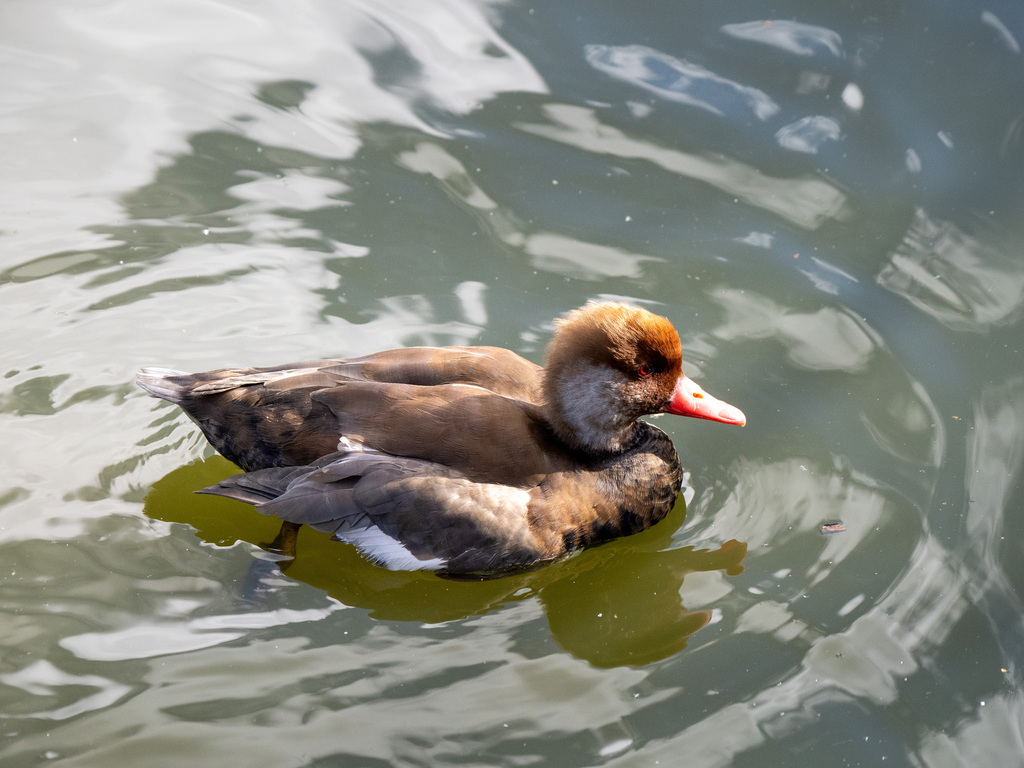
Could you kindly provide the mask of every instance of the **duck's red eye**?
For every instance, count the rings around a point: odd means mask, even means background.
[[[646,364],[642,364],[638,369],[638,374],[642,377],[646,377],[651,374],[653,369],[650,365]]]

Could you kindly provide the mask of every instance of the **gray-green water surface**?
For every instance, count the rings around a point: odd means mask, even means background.
[[[4,4],[0,29],[0,307],[5,329],[0,369],[0,763],[7,766],[784,766],[1024,766],[1024,358],[1024,7],[1019,2],[535,3],[487,0],[297,2],[40,0]],[[134,371],[149,364],[192,370],[346,356],[417,344],[496,344],[540,361],[555,317],[594,298],[629,299],[670,318],[681,332],[689,375],[748,414],[746,429],[663,417],[688,471],[681,505],[658,527],[531,573],[477,584],[385,571],[310,530],[286,574],[262,548],[276,526],[245,505],[191,493],[234,472],[180,412],[133,387]],[[824,537],[820,527],[840,520],[846,531]]]

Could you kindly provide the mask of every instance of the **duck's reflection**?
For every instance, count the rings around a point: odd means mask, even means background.
[[[681,499],[667,518],[649,530],[576,555],[543,568],[487,581],[453,581],[425,572],[394,572],[375,566],[357,554],[353,547],[330,540],[330,536],[305,528],[301,533],[295,560],[287,563],[287,576],[323,590],[343,604],[368,610],[377,619],[437,623],[484,613],[511,602],[536,597],[545,610],[553,636],[565,650],[598,666],[639,665],[662,659],[685,648],[689,637],[711,620],[711,610],[688,611],[682,603],[680,592],[686,573],[721,570],[728,575],[741,574],[748,545],[731,539],[715,551],[688,547],[671,549],[672,537],[685,518],[685,507]],[[178,468],[156,483],[145,502],[145,514],[157,519],[190,524],[202,540],[225,547],[240,539],[263,546],[279,534],[279,521],[256,513],[250,506],[217,497],[191,495],[191,491],[214,483],[238,470],[219,456]],[[261,581],[281,577],[273,560],[256,559],[245,589],[248,597],[257,599]]]

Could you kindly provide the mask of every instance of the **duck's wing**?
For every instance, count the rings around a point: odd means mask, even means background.
[[[224,369],[194,374],[155,368],[144,369],[137,377],[137,384],[151,394],[179,405],[196,422],[217,451],[247,471],[277,466],[303,466],[335,451],[341,434],[335,416],[314,396],[344,384],[426,386],[469,385],[534,404],[540,399],[540,368],[507,350],[492,347],[406,348],[348,360],[316,360],[265,368]]]
[[[347,438],[391,455],[433,462],[462,474],[474,481],[519,486],[533,482],[533,477],[571,469],[584,459],[568,453],[566,448],[555,439],[537,406],[497,394],[476,386],[461,384],[425,386],[363,382],[346,382],[335,387],[313,393],[313,402],[326,408],[334,419],[337,439]]]
[[[252,503],[258,511],[333,534],[337,539],[354,544],[366,557],[392,570],[429,570],[465,574],[526,566],[560,553],[552,542],[546,542],[532,530],[529,520],[531,490],[500,485],[474,482],[454,470],[427,461],[390,456],[367,448],[330,455],[307,467],[273,468],[229,478],[203,491]]]
[[[539,403],[541,382],[541,367],[504,348],[479,346],[475,347],[419,347],[391,350],[351,359],[338,361],[324,368],[324,372],[349,380],[356,380],[426,386],[449,384],[469,384],[506,396],[532,403]]]
[[[298,391],[307,392],[327,388],[344,381],[360,381],[428,386],[459,383],[478,386],[493,392],[529,402],[539,402],[541,367],[508,350],[496,347],[414,347],[386,351],[350,359],[325,359],[292,363],[271,367],[227,368],[194,374],[162,368],[146,368],[136,376],[137,384],[154,396],[182,406],[195,397],[216,395],[238,389],[245,390],[250,399],[259,400],[261,390],[280,392]]]

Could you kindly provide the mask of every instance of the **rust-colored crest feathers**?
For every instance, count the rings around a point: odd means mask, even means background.
[[[572,311],[556,321],[556,334],[548,348],[546,364],[549,369],[558,367],[561,361],[568,358],[583,359],[628,371],[634,370],[642,363],[654,364],[657,369],[678,373],[681,367],[681,346],[678,334],[669,321],[644,309],[623,303],[605,302],[591,302],[581,308]]]

